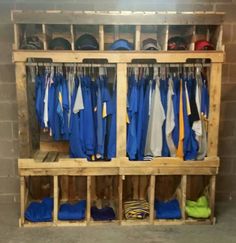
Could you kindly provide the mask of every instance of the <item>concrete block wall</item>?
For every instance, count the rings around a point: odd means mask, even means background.
[[[236,100],[236,4],[236,0],[170,0],[165,3],[161,0],[98,0],[53,0],[49,1],[45,0],[0,0],[0,203],[19,202],[19,182],[17,174],[17,109],[15,84],[14,67],[11,62],[11,55],[13,39],[13,26],[11,25],[10,14],[10,9],[37,10],[53,9],[74,10],[132,10],[161,11],[165,10],[174,11],[192,11],[196,10],[201,11],[225,11],[226,15],[224,27],[224,41],[226,49],[226,62],[223,67],[222,102],[221,109],[220,132],[219,154],[221,158],[220,174],[217,178],[217,200],[236,200]]]

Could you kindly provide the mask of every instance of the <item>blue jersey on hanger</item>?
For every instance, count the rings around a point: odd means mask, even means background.
[[[127,152],[130,160],[134,160],[136,158],[137,148],[137,139],[136,130],[137,122],[138,102],[138,93],[137,82],[134,75],[133,74],[130,78],[129,82],[128,101],[128,105],[127,110],[128,108],[128,113],[129,121],[127,131]]]
[[[192,81],[191,79],[185,79],[183,83],[183,106],[184,124],[184,143],[183,141],[184,149],[184,159],[187,160],[192,160],[196,159],[197,155],[198,148],[198,144],[195,138],[195,135],[190,125],[189,117],[188,112],[188,107],[187,101],[188,98],[185,87],[191,87]],[[190,82],[191,83],[187,85],[188,82]]]
[[[84,127],[83,129],[82,114],[83,110],[78,111],[80,112],[75,113],[73,112],[73,108],[75,104],[76,95],[77,93],[79,80],[77,79],[75,79],[75,86],[72,94],[71,101],[71,109],[70,128],[70,134],[69,138],[70,146],[70,157],[75,158],[86,158],[85,149],[83,145],[83,136],[82,136]]]
[[[160,92],[162,105],[166,116],[167,112],[167,102],[168,84],[168,79],[166,80],[160,79]],[[162,149],[162,156],[167,157],[170,155],[170,154],[166,139],[166,118],[163,123],[162,130],[163,137],[162,135],[163,142]]]
[[[207,84],[206,78],[205,80],[203,76],[203,79],[201,91],[201,113],[206,117],[208,117],[209,113],[209,96]]]
[[[180,93],[180,80],[176,77],[174,77],[173,80],[173,89],[174,93],[173,97],[174,115],[175,126],[172,133],[173,142],[174,142],[176,148],[178,147],[179,139],[179,111]]]
[[[145,82],[144,78],[141,78],[138,82],[138,106],[137,123],[137,158],[138,160],[142,160],[143,159],[143,155],[141,153],[142,134],[143,123],[144,107],[144,88]]]
[[[107,158],[110,159],[116,157],[116,133],[117,135],[116,128],[116,104],[117,106],[116,97],[117,97],[116,92],[116,88],[113,92],[113,94],[111,100],[107,103],[111,103],[108,106],[108,111],[111,116],[110,124],[108,136],[108,143],[107,148],[108,146],[107,153]]]
[[[81,111],[81,116],[84,130],[82,131],[83,135],[82,134],[85,151],[85,152],[88,157],[94,155],[96,150],[96,136],[94,122],[93,109],[92,105],[91,90],[91,78],[88,76],[83,76],[82,78],[81,76],[82,85],[83,101],[84,105],[84,109],[85,110]]]
[[[36,96],[35,102],[36,114],[40,127],[44,128],[45,127],[44,122],[43,115],[44,117],[44,105],[45,87],[45,77],[42,75],[37,75],[35,81],[35,98]]]

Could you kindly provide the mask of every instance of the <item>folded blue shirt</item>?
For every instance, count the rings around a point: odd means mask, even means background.
[[[82,200],[77,203],[73,204],[67,203],[61,205],[58,214],[58,219],[61,220],[81,220],[85,218],[86,204],[86,200]]]
[[[156,218],[159,219],[180,219],[181,217],[181,211],[179,205],[179,203],[177,199],[174,199],[166,202],[162,202],[157,200],[155,202]]]
[[[41,201],[43,202],[31,202],[25,212],[25,218],[30,221],[33,222],[48,222],[52,221],[53,202],[53,199],[51,198],[45,198]]]
[[[99,209],[95,206],[94,206],[92,207],[91,208],[91,214],[92,218],[96,221],[101,220],[99,221],[105,220],[103,221],[108,220],[114,220],[115,218],[115,214],[114,210],[110,207],[105,207],[101,209]]]

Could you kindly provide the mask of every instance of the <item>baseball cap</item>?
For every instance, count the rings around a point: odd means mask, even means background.
[[[214,46],[208,41],[204,40],[198,40],[200,41],[196,41],[195,44],[195,50],[214,50]]]
[[[71,50],[71,45],[69,41],[61,37],[56,37],[58,38],[55,38],[49,42],[49,49],[52,50]]]
[[[84,34],[82,35],[76,40],[75,45],[75,49],[78,50],[97,50],[99,49],[99,45],[95,37],[89,34]]]
[[[187,45],[186,44],[186,40],[182,37],[178,36],[177,36],[170,38],[168,41],[168,50],[186,50]]]
[[[110,50],[133,50],[133,44],[128,42],[127,40],[123,39],[119,39],[115,41],[114,41],[110,47]]]
[[[157,40],[150,38],[148,38],[144,40],[143,43],[143,50],[161,50],[161,47],[157,41]]]
[[[32,36],[25,38],[22,42],[22,43],[20,47],[22,49],[35,49],[33,50],[39,49],[43,49],[43,44],[37,36]]]

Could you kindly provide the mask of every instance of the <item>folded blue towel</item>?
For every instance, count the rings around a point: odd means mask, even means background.
[[[179,205],[179,203],[177,199],[174,199],[166,202],[162,202],[157,200],[155,202],[156,218],[161,219],[180,219],[181,217],[181,211]]]
[[[67,203],[61,205],[58,214],[58,219],[61,220],[81,220],[85,218],[86,206],[86,200],[82,200],[77,203],[73,204]]]
[[[31,202],[25,212],[25,218],[30,221],[33,222],[48,222],[52,221],[53,202],[53,199],[51,198],[45,198],[41,201],[43,202]]]
[[[115,214],[114,210],[110,207],[105,207],[101,209],[99,209],[95,206],[94,206],[92,207],[91,208],[91,215],[93,219],[97,221],[100,220],[100,221],[105,220],[103,221],[108,220],[114,220],[115,218]]]

